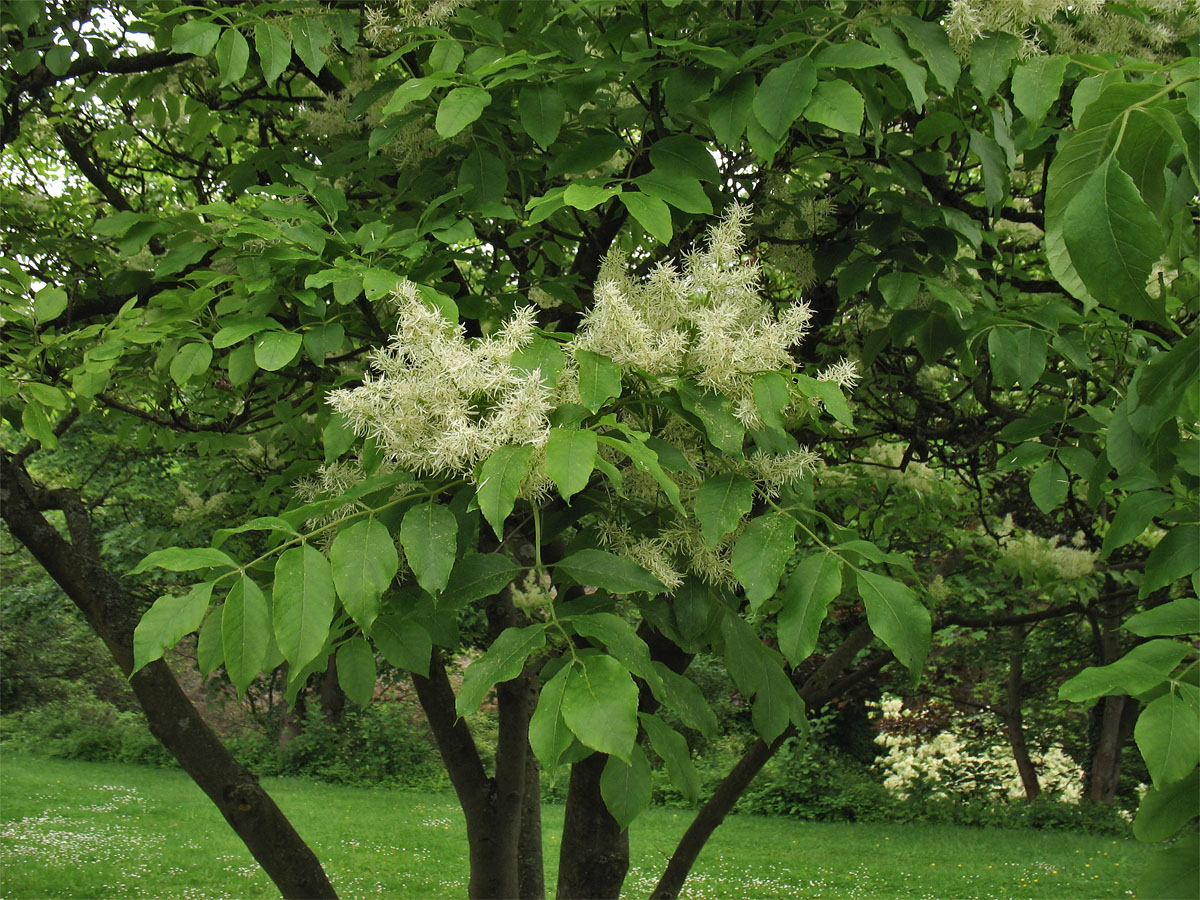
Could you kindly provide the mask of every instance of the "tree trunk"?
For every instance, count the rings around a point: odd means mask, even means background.
[[[321,675],[318,688],[318,695],[323,719],[325,723],[332,725],[340,721],[344,713],[346,696],[338,680],[336,660],[336,655],[330,655],[325,672]]]
[[[216,806],[285,898],[337,898],[318,860],[252,773],[238,763],[188,700],[164,660],[149,663],[130,678],[130,684],[147,717],[150,729]],[[79,608],[126,676],[133,670],[133,634],[140,617],[131,599],[102,564],[91,530],[88,514],[77,494],[64,490],[46,491],[37,489],[20,466],[6,453],[0,452],[0,512],[14,537],[24,545]],[[42,514],[41,509],[62,509],[72,540],[67,542]]]
[[[614,900],[618,898],[629,867],[628,831],[622,830],[609,812],[600,792],[600,778],[608,758],[606,754],[594,753],[583,760],[572,765],[563,826],[559,862],[557,899],[562,900],[582,900],[587,897],[596,900]]]
[[[545,900],[544,860],[543,853],[540,784],[540,769],[535,755],[530,751],[526,753],[526,768],[523,801],[522,805],[518,859],[519,900]]]
[[[1023,660],[1025,631],[1020,625],[1013,625],[1010,630],[1015,644],[1010,657],[1010,664],[1006,688],[1005,721],[1009,741],[1027,799],[1034,800],[1041,792],[1038,776],[1029,753],[1023,725],[1022,701],[1023,697]]]
[[[1091,759],[1089,797],[1092,802],[1109,804],[1113,802],[1119,783],[1122,749],[1132,731],[1139,705],[1133,698],[1124,695],[1104,697],[1094,712],[1097,728],[1097,736]],[[1098,618],[1092,622],[1096,634],[1098,666],[1110,664],[1122,656],[1124,650],[1121,639],[1122,610],[1116,598],[1105,603]],[[1108,595],[1115,597],[1118,593],[1115,583],[1107,578],[1105,588]]]

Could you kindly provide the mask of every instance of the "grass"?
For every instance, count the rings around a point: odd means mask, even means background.
[[[1132,841],[1070,833],[855,824],[814,824],[773,817],[734,816],[716,832],[689,879],[685,896],[697,898],[1100,898],[1128,897],[1151,850]],[[7,755],[0,776],[0,895],[4,898],[267,898],[279,895],[198,788],[180,771]],[[298,779],[266,779],[265,784],[321,858],[341,897],[457,898],[466,896],[466,847],[461,815],[452,795],[331,786]],[[634,823],[631,839],[634,857],[625,896],[647,897],[690,815],[684,810],[651,809]],[[545,813],[546,856],[549,879],[556,859],[562,807],[549,805]]]

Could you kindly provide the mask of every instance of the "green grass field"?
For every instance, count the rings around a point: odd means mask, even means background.
[[[714,835],[689,880],[686,896],[694,898],[1056,898],[1128,897],[1151,850],[1132,841],[1061,832],[1007,831],[963,828],[802,823],[781,818],[733,816]],[[0,894],[5,898],[266,898],[279,896],[210,803],[182,772],[7,755],[0,770]],[[461,816],[452,795],[338,787],[294,779],[268,779],[266,785],[320,857],[341,897],[456,898],[466,897],[466,845]],[[633,824],[633,864],[626,886],[626,897],[646,897],[690,817],[683,810],[651,809]],[[548,878],[552,880],[562,808],[548,805],[545,824]]]

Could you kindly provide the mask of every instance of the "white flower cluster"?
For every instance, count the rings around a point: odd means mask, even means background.
[[[1106,0],[953,0],[944,24],[951,43],[961,55],[969,55],[971,45],[986,32],[1006,32],[1022,37],[1020,55],[1024,58],[1044,52],[1037,31],[1038,26],[1047,28],[1054,35],[1055,51],[1061,53],[1108,53],[1149,56],[1194,31],[1200,15],[1194,0],[1145,0],[1141,5],[1144,16],[1138,17],[1106,9]]]
[[[904,727],[904,722],[915,714],[898,699],[886,696],[879,705],[881,730],[875,740],[886,751],[876,758],[875,766],[885,775],[883,786],[903,801],[918,789],[935,798],[1019,799],[1026,795],[1011,749],[998,733],[988,733],[982,738],[969,733],[962,719],[952,721],[949,728],[929,738]],[[1078,803],[1082,796],[1083,772],[1059,745],[1051,745],[1042,752],[1031,748],[1031,755],[1042,791],[1071,803]]]
[[[626,257],[615,251],[604,260],[595,292],[595,304],[585,319],[572,347],[608,355],[627,372],[641,371],[655,377],[690,376],[703,386],[728,396],[740,412],[758,425],[752,394],[753,378],[760,373],[797,368],[789,350],[806,336],[813,311],[799,300],[776,315],[758,293],[759,266],[743,257],[744,232],[750,208],[734,203],[709,233],[707,245],[686,255],[682,271],[669,264],[660,264],[641,282],[629,276]],[[854,378],[853,363],[845,362],[829,374],[843,379]]]
[[[373,436],[389,463],[415,473],[465,474],[501,445],[545,445],[552,394],[538,370],[528,372],[512,367],[512,357],[533,340],[536,311],[531,307],[521,309],[494,335],[468,344],[461,325],[450,323],[421,299],[413,285],[405,282],[395,293],[399,319],[396,334],[388,347],[372,353],[371,360],[376,373],[357,388],[332,392],[329,401],[357,434]]]
[[[1019,535],[1007,537],[999,547],[1000,560],[1014,569],[1029,581],[1052,580],[1072,581],[1094,574],[1097,556],[1095,552],[1062,545],[1062,537],[1042,538],[1030,532],[1024,532]]]

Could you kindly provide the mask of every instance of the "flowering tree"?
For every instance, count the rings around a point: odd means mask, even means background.
[[[700,808],[654,893],[675,897],[704,842],[760,767],[816,706],[895,657],[917,679],[938,629],[982,618],[947,605],[962,550],[961,520],[920,542],[886,490],[845,503],[821,462],[887,460],[897,472],[925,463],[957,482],[983,532],[1015,515],[1014,550],[1075,533],[1106,586],[1071,609],[1094,628],[1097,663],[1119,660],[1126,614],[1169,600],[1126,624],[1128,634],[1188,634],[1196,532],[1195,115],[1200,84],[1184,59],[1195,22],[1177,5],[976,2],[853,5],[416,3],[324,4],[283,0],[250,6],[4,4],[5,206],[3,515],[8,526],[77,604],[127,672],[153,726],[288,896],[332,896],[333,885],[278,809],[186,704],[161,656],[183,636],[198,631],[200,663],[244,691],[257,674],[286,665],[293,697],[317,671],[333,672],[351,699],[369,703],[379,657],[410,672],[468,821],[472,897],[543,895],[537,767],[571,767],[558,895],[617,896],[628,865],[627,827],[649,800],[649,749]],[[36,463],[65,430],[103,423],[125,440],[233,462],[223,486],[248,512],[203,548],[153,548],[129,577],[158,576],[163,595],[143,615],[93,539],[88,481],[49,478]],[[1070,696],[1151,690],[1139,740],[1156,776],[1153,837],[1169,837],[1195,814],[1182,800],[1196,767],[1194,744],[1170,738],[1195,716],[1193,650],[1171,637],[1146,643],[1156,681],[1100,677]],[[699,799],[684,732],[716,725],[686,666],[696,652],[716,653],[751,706],[758,738],[712,797]],[[500,734],[490,772],[463,720],[495,688]],[[982,619],[1000,628],[1054,614],[1035,591],[1026,602],[990,596]],[[1117,753],[1139,708],[1128,696],[1102,702],[1100,752]],[[466,640],[482,648],[456,696],[444,660]]]

